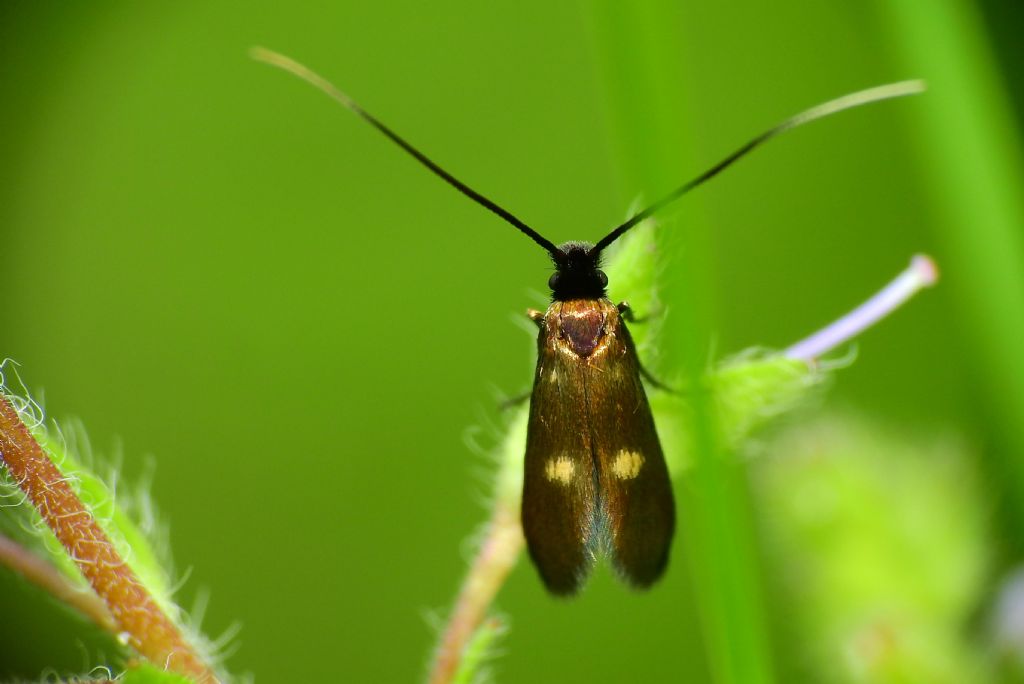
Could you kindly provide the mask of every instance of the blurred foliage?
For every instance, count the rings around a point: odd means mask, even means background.
[[[414,681],[435,638],[423,613],[446,607],[464,567],[460,552],[478,520],[492,465],[464,445],[464,432],[475,424],[485,448],[498,439],[494,386],[512,395],[529,385],[534,341],[514,324],[525,307],[542,304],[549,265],[533,244],[437,182],[357,121],[302,85],[247,60],[246,49],[257,43],[288,53],[323,72],[442,164],[555,239],[596,239],[640,198],[652,199],[761,129],[807,105],[862,87],[914,76],[943,84],[941,56],[986,87],[982,113],[999,107],[1006,125],[988,131],[1005,154],[1017,155],[1023,97],[1019,2],[941,0],[966,16],[973,59],[957,61],[954,47],[894,12],[933,12],[925,3],[657,3],[657,28],[677,42],[622,46],[655,50],[672,82],[650,81],[642,63],[610,62],[600,45],[628,33],[572,3],[370,3],[32,3],[17,0],[0,5],[0,234],[7,284],[1,355],[17,359],[54,416],[79,414],[102,452],[124,452],[121,482],[138,481],[151,453],[158,464],[150,493],[164,511],[178,565],[193,570],[177,601],[187,607],[203,586],[213,590],[206,621],[213,633],[244,623],[231,669],[254,672],[261,681],[314,681],[344,671],[352,681]],[[873,416],[854,436],[870,440],[878,417],[891,427],[877,436],[910,460],[933,441],[904,435],[960,434],[992,531],[973,540],[950,538],[962,551],[977,546],[983,583],[944,603],[949,619],[987,615],[1004,569],[1018,563],[1024,540],[1010,508],[1019,458],[993,349],[1012,355],[1021,311],[971,308],[989,301],[984,259],[968,269],[957,240],[975,228],[966,203],[954,214],[936,192],[937,161],[921,153],[949,141],[942,163],[956,166],[966,118],[942,128],[942,92],[801,130],[721,177],[664,219],[665,269],[687,278],[689,310],[666,306],[665,332],[706,368],[725,351],[790,344],[858,301],[922,250],[951,268],[940,287],[861,339],[858,362],[842,374],[826,400]],[[525,564],[515,572],[499,601],[514,615],[494,672],[500,681],[713,681],[715,669],[703,643],[692,576],[707,569],[699,542],[678,540],[668,576],[653,592],[633,595],[601,572],[574,603],[551,602]],[[65,612],[1,570],[0,679],[87,671],[103,647]],[[768,583],[765,624],[739,627],[768,634],[777,672],[802,671],[810,651],[780,628],[779,596]],[[740,470],[730,494],[764,530],[782,513],[749,500]],[[958,635],[935,623],[951,659],[982,637],[979,616]],[[886,549],[867,546],[853,567],[892,568]],[[1000,254],[1002,237],[978,230],[986,249]],[[699,481],[682,478],[676,493],[689,497]],[[642,172],[654,153],[664,176]],[[836,561],[823,557],[815,573],[825,577]],[[793,548],[793,559],[808,564],[807,548]]]
[[[762,519],[766,552],[780,590],[777,600],[777,620],[786,637],[779,642],[807,682],[908,682],[961,683],[993,681],[986,673],[976,637],[969,636],[970,621],[984,597],[984,587],[991,571],[989,516],[991,508],[982,492],[969,452],[947,433],[914,440],[900,431],[848,417],[829,417],[791,429],[770,445],[768,454],[753,464],[756,498],[759,509],[773,512]]]

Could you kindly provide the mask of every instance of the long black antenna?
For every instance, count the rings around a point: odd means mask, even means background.
[[[361,108],[357,103],[327,80],[303,65],[285,56],[261,47],[254,47],[249,51],[252,58],[282,69],[308,82],[357,115],[382,133],[435,174],[461,193],[492,212],[520,230],[555,257],[561,254],[557,246],[510,212],[462,182],[446,171],[372,115]]]
[[[679,187],[636,214],[610,232],[591,249],[590,253],[596,255],[630,229],[695,188],[701,185],[765,142],[789,130],[818,119],[826,117],[844,110],[879,101],[919,93],[925,90],[925,83],[920,80],[908,80],[855,92],[815,106],[788,119],[755,137],[728,156],[695,178]]]

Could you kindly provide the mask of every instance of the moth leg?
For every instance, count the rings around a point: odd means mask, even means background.
[[[643,316],[637,316],[627,301],[623,300],[617,306],[618,311],[623,319],[631,323],[643,323],[650,319],[651,315]]]
[[[506,411],[520,406],[528,400],[529,400],[532,395],[532,391],[528,391],[506,399],[499,403],[499,411]]]
[[[528,391],[504,400],[499,405],[499,411],[505,411],[517,407],[529,400],[532,395],[532,391]],[[527,316],[542,329],[544,325],[544,312],[529,307],[526,312]]]
[[[671,387],[662,382],[652,375],[639,360],[637,361],[640,375],[652,386],[667,393],[677,395],[682,395],[682,392]]]
[[[654,387],[672,394],[680,394],[680,392],[673,389],[653,376],[638,359],[638,364],[640,375]],[[649,316],[637,317],[627,301],[623,300],[617,306],[620,315],[623,319],[632,323],[640,323],[644,322],[650,318]]]
[[[532,395],[532,391],[528,391],[504,400],[499,405],[499,411],[505,411],[521,405],[529,399]],[[544,325],[544,312],[532,308],[528,308],[526,314],[541,329]]]

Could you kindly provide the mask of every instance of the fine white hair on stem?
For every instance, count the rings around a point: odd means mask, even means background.
[[[909,266],[885,287],[858,307],[819,331],[789,347],[783,354],[788,358],[810,362],[829,352],[862,332],[897,309],[922,289],[934,285],[938,279],[938,268],[930,257],[918,254],[913,257]]]
[[[43,426],[45,419],[45,414],[42,402],[36,400],[28,390],[18,372],[19,362],[7,357],[0,361],[0,392],[12,405],[22,421],[31,432]]]

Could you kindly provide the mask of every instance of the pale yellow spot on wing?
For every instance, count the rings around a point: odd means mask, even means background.
[[[567,456],[560,456],[548,460],[545,467],[545,474],[548,479],[562,484],[567,485],[571,482],[575,472],[575,465]]]
[[[557,369],[553,368],[552,369],[549,374],[549,382],[553,383],[558,381],[558,376]]]
[[[635,478],[639,473],[644,462],[644,459],[641,453],[624,449],[617,453],[612,463],[611,468],[613,474],[620,479],[626,480]]]

